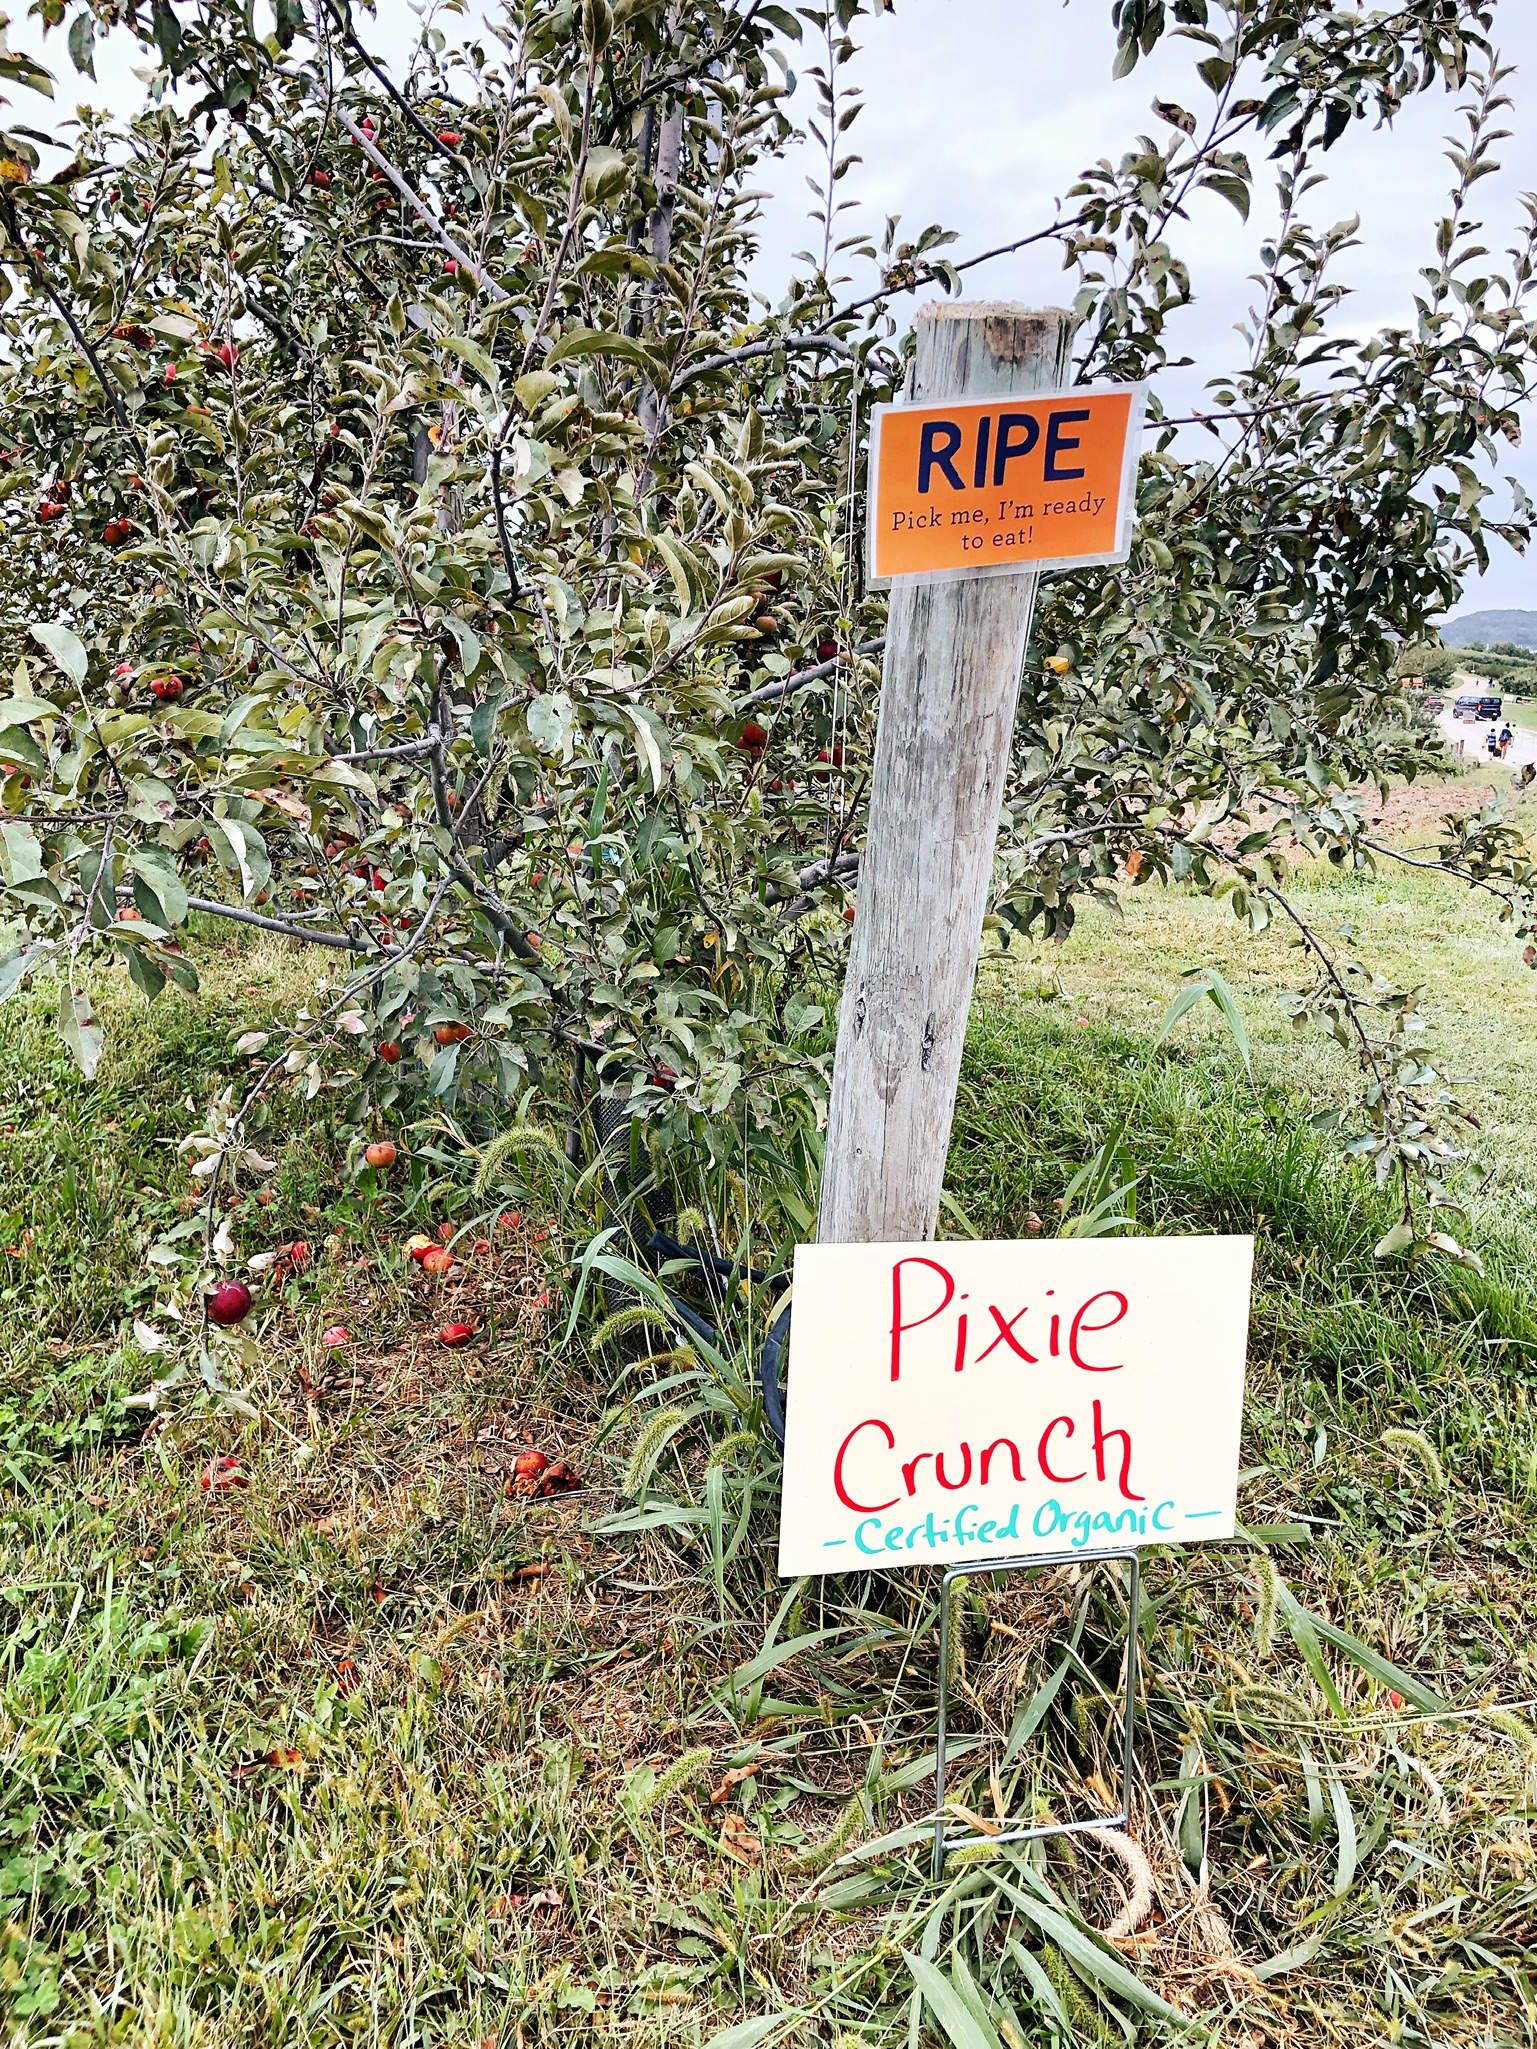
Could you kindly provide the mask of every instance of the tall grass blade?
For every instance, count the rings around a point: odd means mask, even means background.
[[[1164,1044],[1176,1024],[1205,997],[1209,997],[1226,1023],[1247,1075],[1252,1073],[1249,1043],[1245,1024],[1230,987],[1216,967],[1207,967],[1190,979],[1171,1001],[1166,1010],[1154,1046]]]
[[[953,1984],[935,1965],[905,1950],[903,1956],[925,2001],[938,2020],[955,2049],[1005,2049],[1001,2039],[994,2028],[981,2024]],[[957,1956],[955,1969],[964,1972],[965,1966]]]

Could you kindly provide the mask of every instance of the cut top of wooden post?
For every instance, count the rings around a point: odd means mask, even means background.
[[[840,1011],[818,1230],[822,1242],[918,1242],[934,1235],[1020,684],[1038,577],[1029,570],[971,581],[895,585],[892,590],[869,812],[849,966]],[[1049,390],[1066,382],[1074,320],[1069,312],[991,304],[937,304],[920,308],[908,396],[914,400]]]
[[[920,306],[915,318],[916,349],[907,384],[907,396],[916,401],[965,394],[974,397],[1050,389],[1065,382],[1070,366],[1070,342],[1076,323],[1073,314],[1061,308],[1029,309],[1006,303],[936,301]]]

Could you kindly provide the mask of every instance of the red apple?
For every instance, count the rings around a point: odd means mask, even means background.
[[[365,1151],[365,1159],[368,1166],[377,1170],[385,1170],[393,1166],[397,1157],[397,1147],[392,1141],[386,1140],[370,1144]]]
[[[222,1326],[232,1326],[242,1321],[249,1313],[253,1304],[252,1292],[244,1283],[227,1282],[220,1285],[206,1301],[205,1306],[209,1321]]]
[[[455,1347],[465,1344],[474,1336],[473,1327],[463,1322],[451,1322],[442,1327],[437,1334],[440,1342],[446,1346]]]

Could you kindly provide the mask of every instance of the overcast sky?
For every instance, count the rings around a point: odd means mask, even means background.
[[[1200,114],[1206,90],[1191,76],[1196,47],[1171,37],[1124,81],[1111,80],[1114,43],[1106,0],[895,0],[895,12],[859,24],[862,52],[852,74],[864,88],[865,108],[846,140],[864,159],[842,188],[863,203],[858,220],[878,236],[886,214],[899,214],[908,233],[936,220],[959,232],[952,254],[964,256],[1016,238],[1049,220],[1053,203],[1087,163],[1120,155],[1140,133],[1168,134],[1149,110],[1153,96],[1175,99]],[[1451,171],[1441,153],[1456,112],[1453,101],[1439,93],[1414,102],[1392,130],[1354,129],[1326,158],[1330,184],[1309,201],[1319,224],[1360,215],[1360,241],[1340,273],[1354,288],[1347,315],[1360,328],[1409,320],[1418,268],[1433,260],[1433,232]],[[1194,381],[1215,374],[1232,360],[1266,212],[1246,228],[1225,201],[1205,195],[1179,247],[1192,263],[1197,302],[1181,319],[1176,351],[1197,357]],[[1504,60],[1519,67],[1507,88],[1518,102],[1501,174],[1481,186],[1481,213],[1490,249],[1501,250],[1519,223],[1519,194],[1537,186],[1537,149],[1526,107],[1537,102],[1537,0],[1500,0],[1496,33]],[[809,246],[809,152],[801,150],[775,168],[754,284],[777,299],[796,249]],[[966,295],[1047,304],[1070,300],[1073,285],[1046,251],[998,260],[969,274]],[[1506,605],[1537,609],[1537,558],[1519,558],[1500,545],[1487,577],[1469,587],[1463,609]],[[83,96],[122,107],[137,90],[125,54],[103,53],[99,86],[75,79],[58,33],[42,53],[60,81],[62,100]],[[403,0],[380,0],[373,46],[398,65],[411,40],[416,11]],[[11,30],[15,44],[38,50],[35,22],[21,22]],[[1537,461],[1524,456],[1515,467],[1537,493]]]

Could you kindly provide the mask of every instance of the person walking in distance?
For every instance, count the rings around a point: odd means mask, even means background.
[[[1511,728],[1507,722],[1502,728],[1499,735],[1499,752],[1502,759],[1507,755],[1513,736]]]

